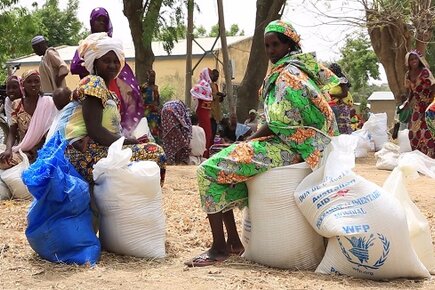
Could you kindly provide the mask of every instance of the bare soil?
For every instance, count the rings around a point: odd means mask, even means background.
[[[223,263],[211,267],[190,269],[184,266],[183,262],[204,251],[211,243],[208,222],[200,208],[194,166],[168,167],[166,184],[163,189],[167,228],[167,258],[160,261],[152,261],[103,252],[99,263],[94,267],[54,264],[43,260],[36,255],[28,244],[24,233],[26,226],[26,214],[29,202],[21,201],[12,201],[0,202],[0,289],[140,289],[149,288],[170,289],[344,289],[435,289],[435,282],[431,280],[399,280],[383,282],[356,279],[348,277],[323,275],[305,271],[291,271],[275,269],[249,262],[239,257],[233,257]],[[433,238],[435,229],[435,219],[433,212],[435,205],[435,181],[426,177],[422,177],[415,181],[409,182],[408,189],[413,200],[429,221]],[[390,172],[376,169],[373,154],[369,157],[357,160],[356,172],[366,178],[380,185],[385,181]]]

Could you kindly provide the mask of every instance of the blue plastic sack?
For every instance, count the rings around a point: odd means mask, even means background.
[[[25,233],[29,243],[33,250],[46,260],[56,262],[94,265],[98,261],[101,251],[100,243],[93,230],[92,223],[92,215],[90,207],[90,198],[88,185],[65,157],[64,152],[68,142],[57,132],[38,153],[38,158],[22,175],[23,181],[35,199],[31,205],[27,217],[28,225]]]

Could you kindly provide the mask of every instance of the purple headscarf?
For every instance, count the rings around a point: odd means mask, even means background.
[[[95,22],[98,17],[103,16],[107,19],[108,23],[106,29],[106,31],[109,37],[112,37],[113,31],[113,27],[108,13],[106,9],[102,7],[97,7],[92,10],[90,17],[91,33],[95,33],[92,30],[93,23]]]
[[[122,102],[124,107],[121,111],[121,125],[125,134],[128,135],[134,130],[144,114],[144,107],[139,85],[132,70],[126,62],[125,65],[118,76],[118,78],[127,84],[131,89],[131,98],[123,98]],[[77,50],[71,62],[70,70],[72,74],[78,74],[82,80],[82,78],[89,74],[89,73],[83,65],[83,61],[80,57]],[[100,16],[105,16],[108,20],[107,31],[108,36],[112,37],[113,27],[108,13],[106,9],[101,7],[99,7],[92,10],[90,17],[91,28],[94,21]],[[127,99],[129,103],[125,103]],[[128,107],[128,110],[124,109]],[[133,111],[136,113],[131,113]]]

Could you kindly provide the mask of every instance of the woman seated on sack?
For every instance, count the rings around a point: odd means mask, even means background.
[[[80,80],[79,87],[75,90],[76,97],[80,105],[75,108],[65,123],[64,128],[60,128],[60,132],[64,134],[66,139],[73,143],[84,138],[90,141],[83,142],[81,147],[67,146],[66,154],[77,171],[89,182],[93,182],[92,175],[93,165],[101,159],[107,156],[109,146],[115,141],[121,137],[121,118],[119,110],[119,101],[116,95],[108,89],[109,84],[119,73],[125,63],[125,59],[121,43],[104,33],[93,33],[80,43],[78,50],[79,56],[83,59],[86,69],[92,73]],[[161,167],[161,184],[164,180],[166,158],[161,147],[148,141],[148,137],[136,139],[131,137],[125,139],[124,145],[133,151],[132,160],[147,160],[154,161]]]
[[[6,145],[6,150],[0,154],[0,169],[7,169],[19,164],[22,160],[19,150],[26,154],[31,162],[35,159],[37,150],[42,146],[45,140],[45,136],[49,129],[57,112],[57,110],[53,102],[52,97],[43,95],[41,91],[41,82],[38,70],[29,70],[22,75],[20,86],[22,86],[23,97],[14,100],[11,105],[11,123]],[[19,144],[14,146],[17,140]]]
[[[190,147],[190,143],[192,136],[192,126],[186,105],[180,100],[165,102],[161,111],[161,139],[163,147],[167,157],[167,164],[182,164],[186,165],[189,164],[189,156],[191,151]]]
[[[119,105],[121,117],[121,121],[122,133],[126,136],[131,136],[133,132],[143,115],[144,107],[138,82],[130,66],[126,62],[121,69],[121,71],[116,78],[112,79],[108,85],[108,89],[115,93],[119,100]],[[106,32],[109,37],[112,37],[113,29],[112,23],[109,15],[106,9],[102,7],[97,7],[92,10],[90,16],[90,21],[91,33],[97,33]],[[83,60],[80,56],[78,51],[76,51],[72,61],[70,69],[72,74],[78,74],[81,79],[85,77],[90,73],[83,64]]]
[[[323,92],[339,82],[338,78],[329,70],[319,65],[312,54],[302,54],[299,43],[300,37],[290,23],[278,19],[268,24],[265,30],[264,40],[266,53],[272,64],[271,70],[264,80],[261,92],[264,102],[264,109],[267,122],[253,135],[244,142],[232,145],[216,154],[200,165],[197,171],[200,200],[203,208],[207,214],[213,238],[213,244],[209,250],[185,263],[189,266],[208,266],[224,260],[231,254],[240,255],[244,250],[238,235],[234,218],[233,208],[237,207],[241,208],[247,205],[248,195],[246,181],[259,174],[275,167],[284,166],[305,161],[312,168],[316,167],[330,138],[335,132],[336,125],[334,115]],[[227,240],[224,235],[224,224],[227,232]]]

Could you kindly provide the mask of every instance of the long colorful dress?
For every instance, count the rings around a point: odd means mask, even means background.
[[[264,109],[268,126],[274,135],[232,145],[224,149],[201,164],[197,171],[197,175],[201,202],[203,208],[207,214],[227,211],[237,206],[242,207],[247,205],[248,193],[245,181],[272,168],[289,165],[305,161],[313,168],[318,164],[325,146],[330,142],[330,137],[336,133],[336,127],[334,115],[323,93],[339,83],[338,78],[329,70],[319,65],[311,54],[299,54],[286,56],[273,65],[271,71],[265,80],[262,89],[262,96],[264,100]]]
[[[190,142],[192,138],[192,126],[191,121],[188,115],[187,108],[183,102],[179,100],[166,102],[161,111],[161,124],[162,130],[161,138],[163,147],[167,157],[167,164],[175,164],[182,163],[187,164],[189,163],[190,147]]]
[[[209,73],[209,68],[204,68],[201,72],[199,77],[199,81],[190,91],[192,96],[197,103],[196,110],[198,121],[198,125],[204,129],[206,136],[206,152],[204,153],[204,157],[209,158],[209,150],[213,143],[213,133],[211,121],[211,107],[213,99],[212,93],[213,91],[211,86],[212,82]]]
[[[427,124],[425,118],[431,115],[430,110],[428,114],[426,113],[429,106],[434,100],[434,94],[430,88],[435,84],[435,80],[429,69],[423,68],[415,82],[411,81],[407,72],[405,82],[406,87],[410,90],[411,94],[410,101],[410,105],[412,109],[412,114],[409,123],[409,138],[412,150],[418,150],[430,157],[435,159],[435,142],[428,126],[433,126],[433,123]]]
[[[159,106],[160,97],[158,87],[157,85],[151,85],[145,84],[142,88],[143,99],[144,103],[144,115],[147,119],[149,128],[151,133],[155,139],[157,143],[160,143],[160,128],[161,120]]]
[[[87,141],[87,132],[81,105],[79,105],[73,110],[65,124],[65,128],[60,128],[59,131],[65,135],[64,137],[71,142],[86,140],[83,145],[83,150],[80,150],[73,146],[68,146],[66,150],[66,154],[69,158],[71,163],[84,178],[89,182],[93,182],[93,178],[92,173],[93,169],[93,165],[103,158],[107,157],[108,147],[99,144],[92,140]],[[78,88],[79,100],[80,104],[87,96],[92,96],[100,99],[103,107],[102,122],[102,126],[110,132],[114,134],[121,135],[121,116],[119,112],[117,96],[112,92],[108,90],[104,81],[100,76],[90,75],[81,80]],[[124,148],[131,148],[133,154],[131,159],[136,161],[145,160],[155,161],[159,165],[161,172],[161,183],[163,183],[165,174],[165,164],[166,158],[162,148],[156,144],[151,143],[142,144],[124,145]]]
[[[426,113],[426,122],[429,129],[432,135],[432,142],[434,142],[435,138],[435,98],[431,105],[427,108]]]
[[[333,99],[330,105],[335,115],[338,127],[340,134],[351,134],[353,130],[351,124],[351,109],[353,105],[353,100],[352,96],[349,91],[348,94],[345,98],[341,99]],[[335,86],[328,92],[331,94],[341,94],[342,90],[341,86]],[[340,77],[340,85],[348,85],[348,80],[344,77]]]

